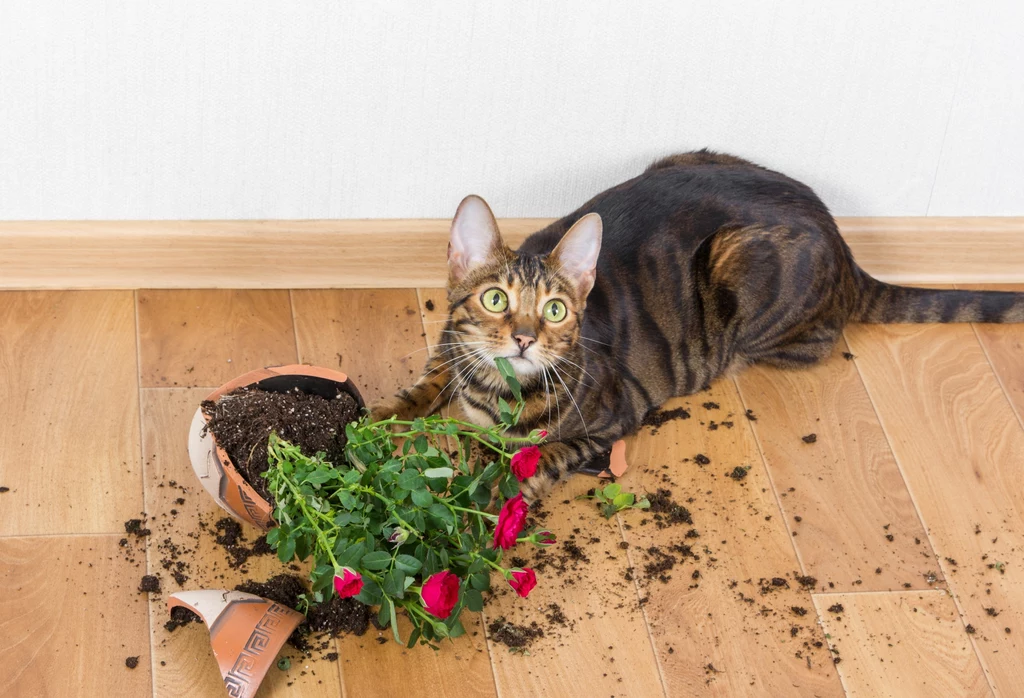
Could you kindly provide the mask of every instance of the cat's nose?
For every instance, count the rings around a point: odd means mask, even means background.
[[[517,331],[513,336],[521,351],[525,351],[529,346],[536,342],[536,336],[534,333],[527,331]]]

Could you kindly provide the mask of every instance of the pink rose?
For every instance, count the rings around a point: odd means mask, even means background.
[[[540,459],[540,449],[534,445],[524,447],[515,453],[511,459],[511,470],[518,480],[522,482],[536,473],[538,463]]]
[[[520,597],[526,598],[536,585],[536,576],[534,570],[527,568],[522,569],[513,569],[511,572],[511,577],[508,581],[510,585]]]
[[[337,593],[340,598],[346,598],[358,595],[361,591],[363,587],[363,578],[356,572],[349,567],[344,567],[334,576],[334,587]]]
[[[441,619],[447,619],[458,601],[460,582],[459,577],[446,570],[437,573],[428,578],[422,587],[420,594],[425,610],[429,613]]]
[[[522,492],[507,501],[500,512],[494,535],[494,548],[508,549],[514,546],[518,537],[524,526],[528,511],[528,505],[523,499]]]

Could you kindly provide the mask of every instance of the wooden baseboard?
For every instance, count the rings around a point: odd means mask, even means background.
[[[332,288],[444,286],[446,275],[445,254],[449,224],[447,220],[422,219],[416,220],[210,221],[52,221],[0,222],[0,289],[104,288]],[[1024,283],[1024,217],[1006,218],[982,217],[956,218],[918,217],[914,218],[839,218],[839,226],[861,266],[881,280],[903,283]],[[498,222],[508,242],[515,247],[525,236],[549,223],[549,219],[505,219]]]

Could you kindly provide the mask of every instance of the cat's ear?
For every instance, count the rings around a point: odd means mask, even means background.
[[[586,298],[592,289],[596,279],[596,266],[601,247],[603,226],[601,217],[596,213],[589,213],[578,220],[565,234],[550,255],[549,259],[559,273],[571,279],[576,285],[581,300]]]
[[[452,223],[448,253],[448,263],[451,282],[459,282],[472,270],[481,265],[494,260],[505,247],[495,219],[487,203],[479,196],[469,195],[460,203]]]

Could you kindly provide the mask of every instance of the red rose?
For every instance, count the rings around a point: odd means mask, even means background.
[[[523,499],[522,492],[507,501],[500,512],[494,535],[494,548],[508,549],[514,546],[518,537],[524,526],[528,511],[528,505]]]
[[[448,618],[458,601],[460,582],[459,577],[448,571],[441,571],[428,578],[422,587],[420,594],[426,611],[442,620]]]
[[[512,472],[517,478],[521,482],[532,476],[536,473],[537,467],[540,457],[540,449],[534,445],[524,446],[511,457],[511,468]]]
[[[361,591],[363,587],[363,581],[361,576],[350,568],[344,567],[340,570],[340,574],[336,573],[334,580],[334,587],[337,593],[340,598],[346,598],[358,595]]]
[[[508,581],[510,585],[520,597],[526,598],[536,585],[536,576],[533,569],[528,568],[523,569],[513,569],[511,572],[511,577]]]

